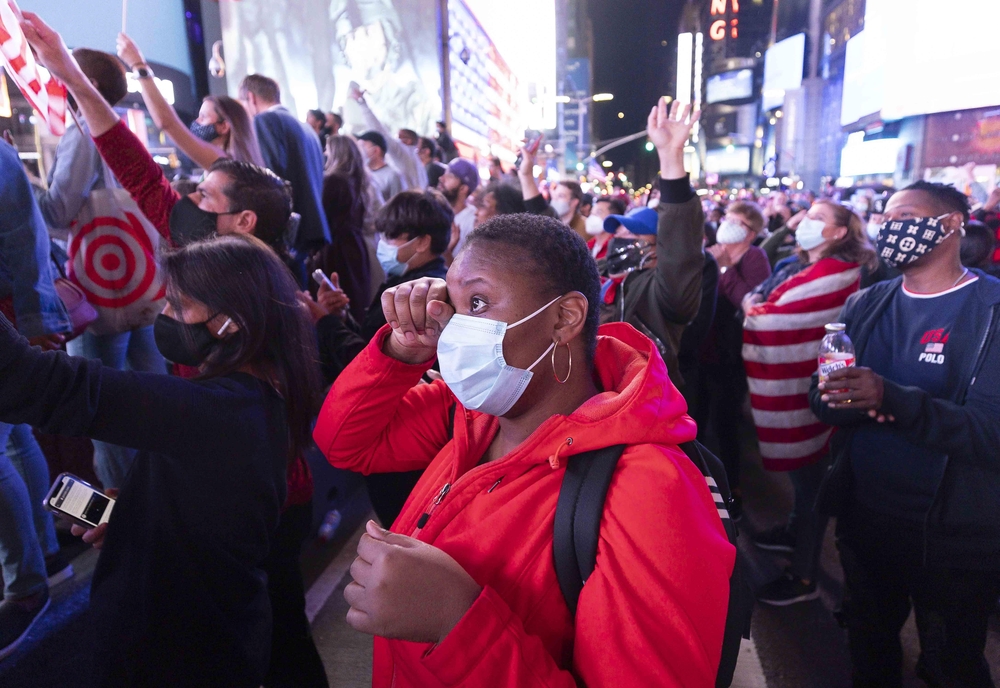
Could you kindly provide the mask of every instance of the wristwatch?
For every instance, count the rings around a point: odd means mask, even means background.
[[[138,64],[133,67],[133,73],[137,79],[150,78],[154,77],[153,72],[147,64]]]

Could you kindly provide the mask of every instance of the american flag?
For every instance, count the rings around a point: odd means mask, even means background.
[[[819,421],[810,410],[808,396],[812,374],[817,370],[819,348],[827,323],[837,321],[847,298],[859,290],[861,269],[857,266],[828,256],[791,277],[776,288],[765,302],[752,306],[747,310],[744,331],[743,359],[748,379],[752,409],[764,468],[777,471],[793,470],[813,463],[825,454],[832,429]]]
[[[44,121],[53,135],[60,136],[65,133],[66,125],[67,94],[66,87],[36,62],[19,24],[21,13],[14,0],[0,0],[0,57],[12,79],[36,112]]]

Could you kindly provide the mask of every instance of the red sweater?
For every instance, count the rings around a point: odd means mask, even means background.
[[[94,140],[100,153],[115,176],[137,204],[147,218],[165,239],[170,240],[169,218],[172,210],[181,197],[171,186],[158,164],[154,161],[147,148],[126,125],[123,120],[119,120],[115,126]],[[311,500],[313,493],[313,482],[310,469],[302,456],[289,465],[287,474],[288,484],[286,506],[306,504]]]
[[[382,688],[453,686],[577,688],[578,683],[592,687],[673,686],[694,688],[714,686],[720,654],[734,554],[703,476],[676,445],[694,438],[697,430],[652,343],[626,323],[602,326],[595,362],[595,380],[604,391],[567,416],[553,416],[512,452],[499,460],[477,465],[498,430],[497,418],[458,408],[452,440],[448,438],[449,410],[455,399],[444,383],[417,384],[430,365],[408,366],[381,353],[387,326],[338,378],[322,410],[314,435],[318,445],[333,465],[365,473],[426,469],[392,528],[447,551],[483,588],[481,595],[447,637],[436,645],[375,638],[373,687]],[[573,454],[621,443],[627,444],[607,495],[595,570],[582,590],[576,617],[571,616],[557,583],[552,554],[554,514],[566,464]],[[452,487],[419,532],[416,524],[447,482]]]

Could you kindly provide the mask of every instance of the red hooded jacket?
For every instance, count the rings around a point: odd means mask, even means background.
[[[381,353],[389,328],[384,328],[338,379],[323,406],[315,432],[316,443],[334,466],[366,473],[427,469],[391,529],[439,547],[459,562],[484,590],[448,636],[436,646],[375,637],[373,687],[426,688],[435,686],[578,687],[575,677],[588,687],[656,686],[713,687],[720,656],[734,554],[703,476],[676,445],[697,435],[683,398],[669,380],[664,363],[649,340],[626,323],[602,326],[595,359],[595,380],[603,391],[568,416],[552,416],[515,450],[499,460],[477,465],[498,430],[497,418],[457,407],[453,439],[449,439],[449,410],[456,400],[444,383],[418,384],[430,364],[410,366]],[[583,587],[575,620],[571,615],[558,585],[553,562],[553,520],[566,462],[578,453],[616,444],[628,444],[610,485],[602,521],[595,570]],[[425,511],[431,515],[421,530],[416,523]],[[434,505],[446,483],[451,489]]]

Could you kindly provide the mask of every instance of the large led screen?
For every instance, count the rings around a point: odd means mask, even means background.
[[[726,72],[709,77],[706,82],[706,100],[708,104],[747,99],[753,95],[753,72],[750,68]]]
[[[366,100],[374,113],[392,130],[404,126],[425,134],[434,133],[434,122],[442,116],[441,77],[436,3],[401,0],[245,0],[220,3],[230,93],[235,93],[240,80],[248,73],[262,73],[277,80],[282,89],[282,103],[304,120],[307,109],[341,107],[346,102],[349,83],[356,80],[367,92]],[[350,123],[350,110],[344,112]]]
[[[908,0],[867,0],[864,31],[849,42],[845,71],[843,124],[847,124],[871,112],[870,107],[875,104],[885,120],[897,120],[909,116],[1000,105],[1000,80],[996,77],[1000,58],[1000,42],[996,37],[996,27],[1000,25],[1000,2],[990,0]],[[863,37],[852,53],[852,43]]]
[[[801,33],[779,42],[767,50],[765,56],[764,78],[762,90],[762,109],[766,111],[783,105],[786,91],[799,88],[802,80],[806,38],[805,34]]]
[[[466,5],[474,14],[534,106],[527,115],[527,126],[533,129],[554,129],[557,123],[555,103],[556,89],[556,39],[555,0],[465,0]]]

